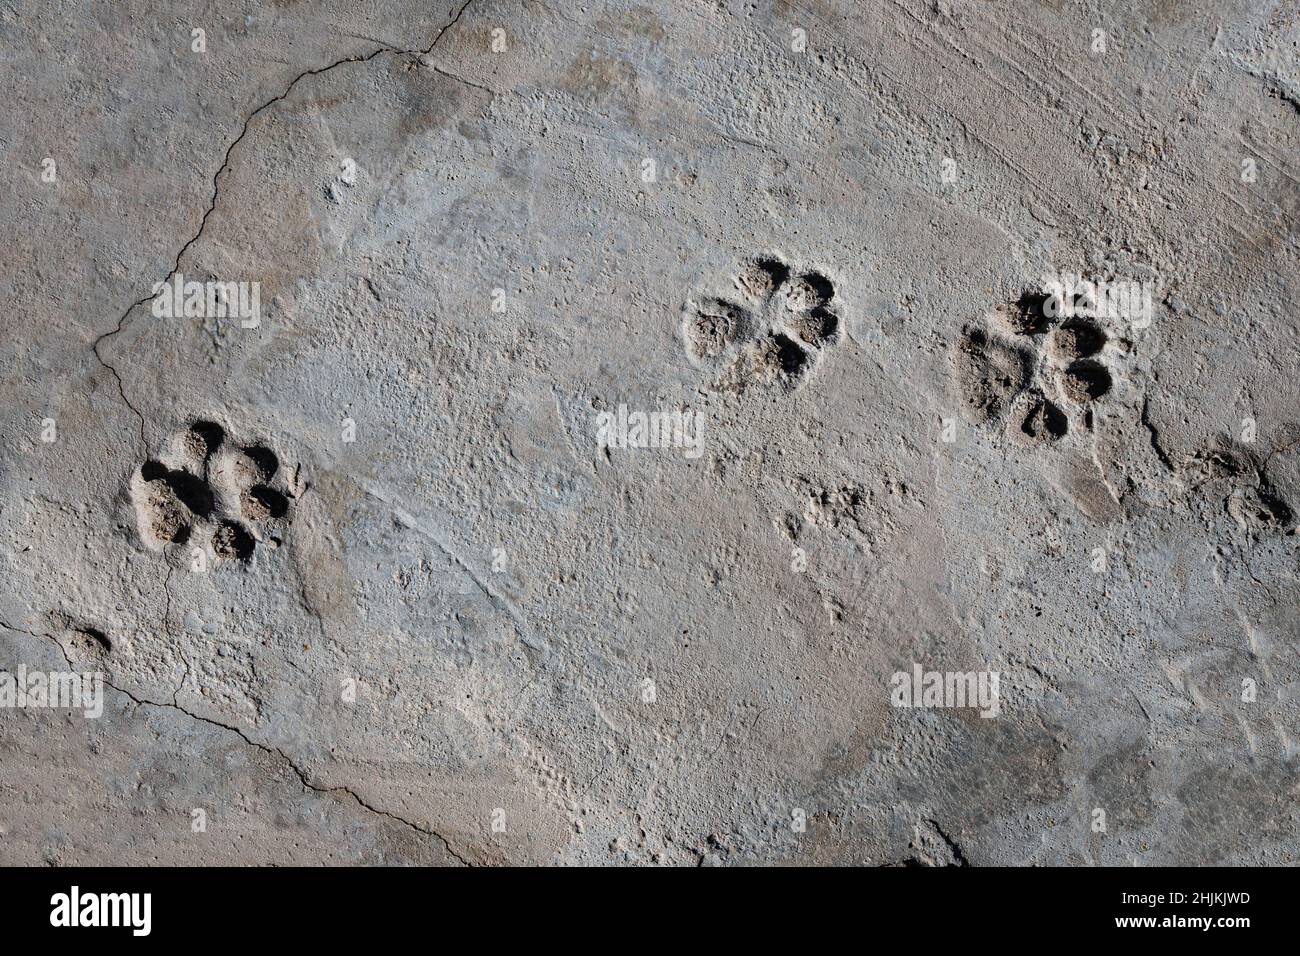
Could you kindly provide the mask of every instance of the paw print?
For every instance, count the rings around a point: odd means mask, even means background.
[[[238,446],[227,442],[224,429],[212,422],[198,421],[172,440],[168,455],[144,463],[133,476],[130,490],[142,540],[152,549],[161,550],[170,544],[185,545],[200,534],[208,539],[212,554],[221,559],[247,561],[254,552],[257,542],[274,533],[277,524],[288,521],[290,495],[271,486],[279,470],[278,457],[263,445]]]
[[[841,322],[832,304],[834,289],[830,280],[815,271],[794,275],[789,266],[775,257],[754,259],[744,264],[734,280],[738,302],[717,298],[704,298],[688,301],[681,330],[687,354],[695,365],[713,374],[715,390],[741,392],[752,386],[780,386],[790,391],[804,382],[826,349],[838,340]]]
[[[1112,390],[1113,377],[1102,356],[1109,339],[1099,322],[1081,315],[1058,322],[1049,296],[1028,291],[1017,300],[998,309],[991,320],[966,326],[951,355],[956,388],[968,417],[981,425],[1005,422],[1008,435],[1024,445],[1039,446],[1054,444],[1068,434],[1073,420],[1091,428],[1093,405]]]

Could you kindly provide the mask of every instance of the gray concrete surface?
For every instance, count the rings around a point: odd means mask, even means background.
[[[1290,864],[1298,860],[1300,369],[1300,12],[1294,2],[846,0],[147,2],[0,2],[0,213],[7,256],[0,278],[0,670],[103,675],[103,715],[16,701],[0,710],[0,864]],[[1044,301],[1044,278],[1067,273],[1148,291],[1151,313],[1065,319]],[[155,284],[177,278],[257,290],[256,318],[156,315]],[[896,673],[997,675],[996,713],[948,697],[897,707]],[[690,413],[661,443],[620,429],[654,412]]]

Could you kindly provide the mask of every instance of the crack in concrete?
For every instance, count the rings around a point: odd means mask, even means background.
[[[212,196],[196,232],[179,250],[170,271],[163,281],[169,282],[179,273],[182,257],[203,235],[210,217],[215,210],[220,194],[220,179],[229,168],[232,155],[235,149],[246,137],[254,120],[261,114],[290,95],[301,80],[330,72],[338,67],[353,63],[366,63],[385,53],[416,57],[428,56],[451,27],[457,24],[473,0],[464,0],[449,21],[438,30],[427,47],[423,49],[406,49],[395,46],[380,46],[368,53],[348,56],[322,67],[305,70],[290,80],[283,92],[261,104],[246,117],[239,134],[226,149],[222,164],[212,178]],[[146,420],[143,414],[127,397],[122,377],[116,366],[106,360],[101,350],[103,344],[123,331],[131,314],[139,307],[152,301],[155,295],[151,294],[135,301],[120,316],[114,328],[99,335],[92,344],[92,350],[98,362],[113,375],[124,405],[134,413],[139,422],[139,435],[141,447],[147,451]],[[434,67],[435,71],[468,84],[469,81]]]
[[[349,797],[356,805],[370,813],[395,821],[423,835],[433,837],[441,843],[448,854],[464,866],[474,866],[471,862],[455,850],[448,838],[436,831],[422,826],[397,814],[379,808],[369,803],[347,786],[324,787],[313,783],[306,772],[285,751],[253,739],[238,727],[190,711],[176,703],[160,702],[141,697],[105,679],[104,686],[116,691],[138,705],[177,711],[193,720],[233,733],[249,746],[277,758],[287,766],[298,779],[305,790],[324,795]],[[76,668],[75,664],[60,641],[52,635],[32,631],[11,625],[0,619],[0,627],[35,638],[47,640],[57,647],[69,668]]]
[[[191,666],[187,656],[180,654],[181,657],[185,664],[185,671],[179,683],[172,693],[172,705],[179,709],[178,698],[180,692],[185,686],[189,678],[191,671]]]
[[[1169,456],[1161,446],[1158,429],[1152,424],[1149,418],[1149,396],[1144,395],[1140,418],[1142,424],[1148,432],[1151,446],[1160,461],[1170,471],[1176,474],[1178,470]]]
[[[183,256],[202,236],[219,200],[221,176],[228,171],[234,150],[246,138],[255,119],[273,106],[289,97],[299,82],[307,78],[324,74],[346,64],[368,62],[385,53],[406,56],[428,56],[447,32],[459,22],[473,0],[464,0],[449,21],[442,26],[423,50],[383,45],[365,54],[354,54],[324,66],[306,70],[294,77],[281,93],[262,103],[244,119],[240,132],[227,148],[221,165],[213,176],[211,198],[194,235],[187,240],[176,254],[172,268],[163,281],[170,282],[179,272]],[[347,786],[323,787],[312,783],[307,774],[283,751],[255,741],[238,728],[188,711],[177,703],[178,687],[171,703],[147,700],[106,681],[106,685],[139,705],[173,709],[191,718],[236,734],[248,745],[279,758],[298,778],[306,790],[327,795],[345,795],[366,811],[395,821],[426,836],[433,836],[443,844],[448,854],[466,866],[473,865],[454,849],[446,837],[402,817],[371,805]],[[102,350],[105,344],[124,330],[132,313],[153,299],[153,293],[128,305],[112,329],[97,336],[92,344],[92,351],[100,365],[112,374],[123,403],[138,419],[140,447],[147,453],[146,419],[140,409],[128,398],[122,376],[117,367],[106,359]],[[57,646],[70,667],[74,664],[61,643],[54,636],[24,630],[0,621],[0,625],[9,630],[47,639]],[[434,66],[436,72],[470,85],[477,85]],[[165,623],[170,612],[170,591],[164,615]],[[182,687],[191,668],[186,660],[186,675],[182,679]]]
[[[172,600],[170,588],[170,584],[175,568],[169,565],[168,570],[163,582],[163,589],[165,597],[165,605],[162,618],[161,627],[161,634],[171,635],[170,622],[170,616],[172,604]]]
[[[940,838],[945,842],[952,853],[958,866],[963,867],[969,867],[970,863],[961,846],[949,836],[936,820],[932,818],[927,818],[927,822],[932,826]]]

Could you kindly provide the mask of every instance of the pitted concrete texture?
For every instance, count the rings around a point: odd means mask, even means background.
[[[99,2],[0,4],[6,110],[0,111],[0,215],[8,231],[0,341],[0,670],[0,864],[1288,864],[1298,860],[1300,407],[1300,14],[1294,2],[835,0]],[[38,675],[103,675],[101,716],[18,683]],[[1139,294],[1117,310],[1093,287],[1050,285],[1064,275]]]

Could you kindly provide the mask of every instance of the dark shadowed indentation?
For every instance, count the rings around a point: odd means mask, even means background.
[[[214,533],[212,541],[212,551],[219,557],[226,559],[247,560],[252,554],[254,547],[254,541],[250,534],[235,522],[225,522]]]
[[[194,514],[201,517],[208,517],[212,512],[214,505],[214,498],[211,490],[200,478],[183,471],[171,471],[163,480],[168,484],[181,502]]]
[[[808,354],[796,343],[788,337],[782,334],[778,334],[773,337],[777,351],[777,358],[779,367],[782,373],[790,377],[795,377],[802,373],[808,362]]]
[[[109,653],[112,649],[111,641],[104,632],[94,627],[84,627],[75,630],[75,641],[92,650],[96,650],[102,653]]]
[[[269,480],[278,471],[278,458],[270,449],[264,446],[251,446],[243,449],[244,453],[253,464],[263,480]]]
[[[801,276],[815,292],[821,305],[828,302],[834,297],[834,287],[832,282],[825,276],[815,272],[810,272]]]
[[[1088,360],[1080,360],[1072,363],[1064,372],[1061,380],[1062,388],[1067,397],[1078,403],[1084,403],[1096,400],[1109,392],[1112,386],[1112,379],[1108,370],[1099,362]]]
[[[1050,324],[1047,306],[1052,296],[1039,291],[1026,291],[1011,306],[1008,312],[1008,320],[1013,329],[1021,334],[1032,335],[1045,331]]]
[[[1272,524],[1282,525],[1290,523],[1293,517],[1293,512],[1289,505],[1267,488],[1261,488],[1258,493],[1258,499],[1262,518]]]
[[[1068,430],[1068,419],[1058,406],[1047,400],[1043,399],[1032,404],[1020,426],[1023,433],[1030,438],[1051,441],[1055,441],[1065,436]]]
[[[262,521],[284,517],[288,510],[288,500],[278,492],[264,486],[255,486],[241,494],[241,508],[244,516],[251,520]]]
[[[735,279],[736,286],[743,292],[756,299],[766,299],[788,278],[789,270],[785,264],[773,258],[761,257],[744,264]]]
[[[798,315],[789,320],[789,326],[805,344],[817,348],[836,340],[839,324],[838,317],[828,309],[817,307],[809,312]]]
[[[1056,355],[1065,360],[1085,358],[1095,355],[1101,351],[1106,341],[1106,335],[1096,323],[1083,319],[1073,319],[1063,325],[1055,331],[1052,337],[1052,348]]]
[[[214,505],[213,493],[202,480],[186,471],[169,469],[159,462],[150,460],[141,466],[141,477],[147,482],[162,482],[190,512],[202,518],[211,515]]]
[[[185,437],[185,445],[188,452],[199,460],[205,460],[215,452],[222,445],[225,435],[224,429],[219,425],[213,422],[200,420],[193,423]]]

